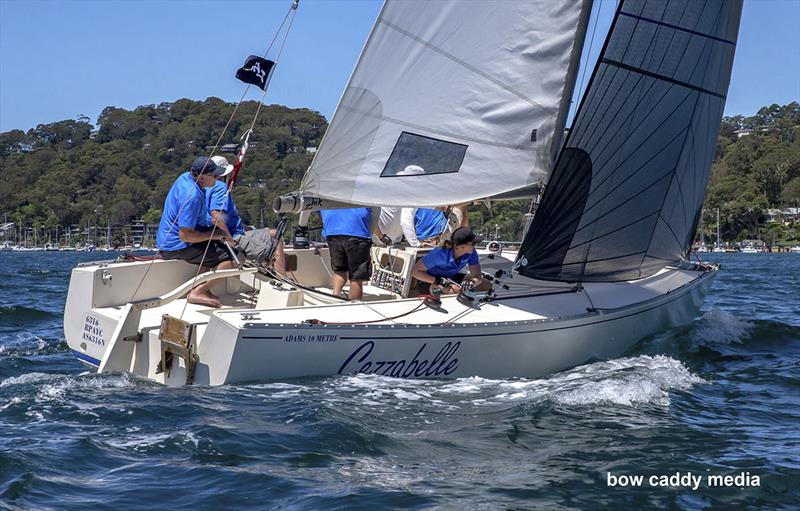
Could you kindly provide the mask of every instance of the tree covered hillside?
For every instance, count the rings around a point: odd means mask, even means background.
[[[800,207],[800,104],[793,102],[782,107],[776,104],[761,109],[752,117],[736,116],[724,118],[717,141],[716,152],[706,195],[704,221],[707,234],[716,231],[715,209],[720,208],[720,227],[722,239],[728,241],[759,238],[770,242],[774,232],[776,240],[797,239],[800,234],[800,225],[787,226],[779,222],[764,225],[764,221],[769,209]]]
[[[20,225],[49,229],[74,224],[124,225],[136,218],[157,223],[165,195],[175,178],[198,156],[210,153],[235,106],[214,97],[203,101],[183,100],[139,107],[131,111],[109,107],[102,112],[95,128],[86,117],[40,125],[26,132],[14,130],[0,134],[0,214]],[[716,208],[720,209],[722,241],[734,241],[747,238],[786,240],[797,239],[799,229],[790,222],[763,223],[770,208],[800,207],[800,105],[794,102],[784,106],[774,105],[762,108],[754,117],[726,117],[722,124],[704,207],[703,228],[708,235],[716,231]],[[273,105],[263,107],[253,134],[247,160],[235,192],[236,204],[246,223],[260,224],[262,211],[267,225],[277,219],[270,206],[274,196],[295,190],[314,155],[306,149],[318,146],[327,124],[323,116],[314,111]],[[470,223],[476,230],[508,240],[520,239],[529,205],[527,200],[471,208]],[[250,123],[258,103],[243,102],[220,144],[236,144]],[[235,154],[219,152],[232,161]]]
[[[21,225],[36,225],[51,229],[60,225],[95,223],[128,224],[132,218],[144,218],[146,222],[158,222],[165,196],[174,180],[198,156],[207,155],[217,141],[235,106],[214,97],[203,101],[186,100],[138,107],[132,111],[109,107],[99,115],[96,129],[86,117],[40,125],[26,132],[14,130],[0,134],[0,162],[3,178],[0,182],[0,214]],[[293,190],[313,158],[304,148],[318,146],[327,124],[324,117],[315,111],[272,105],[262,108],[252,136],[245,166],[238,182],[236,202],[242,216],[252,222],[259,219],[261,208],[271,215],[269,205],[276,194]],[[246,102],[241,105],[219,145],[237,144],[252,121],[258,102]],[[233,162],[235,153],[218,152]]]

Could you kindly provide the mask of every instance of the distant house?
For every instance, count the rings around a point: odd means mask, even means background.
[[[783,212],[782,210],[773,208],[768,210],[766,214],[766,223],[778,223],[782,221]]]
[[[313,154],[315,154],[317,151],[317,147],[307,147],[306,149],[306,153]]]
[[[790,207],[782,210],[781,214],[781,218],[784,224],[788,224],[794,222],[800,221],[800,207]]]
[[[773,129],[768,127],[759,127],[757,128],[745,128],[737,130],[733,132],[738,137],[736,138],[741,138],[745,136],[748,136],[755,133],[767,133]]]
[[[222,153],[236,153],[238,148],[237,144],[226,144],[222,146],[221,146],[219,150]]]

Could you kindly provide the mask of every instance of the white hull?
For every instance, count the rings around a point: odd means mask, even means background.
[[[446,312],[420,307],[420,299],[379,299],[368,303],[340,302],[289,307],[264,307],[228,300],[234,307],[214,311],[191,305],[182,313],[184,300],[174,300],[134,315],[135,306],[127,302],[149,263],[123,263],[104,267],[92,266],[74,269],[65,314],[65,330],[68,342],[78,358],[101,371],[125,371],[172,386],[186,383],[186,362],[176,356],[169,371],[157,372],[161,358],[160,321],[162,314],[179,315],[196,326],[196,352],[198,356],[193,384],[210,385],[260,380],[361,373],[378,374],[405,378],[516,377],[537,378],[590,361],[618,357],[644,337],[693,321],[717,271],[667,269],[648,279],[622,284],[587,284],[583,290],[575,291],[568,286],[513,278],[518,286],[527,281],[540,286],[534,296],[514,297],[520,293],[497,294],[499,299],[471,309],[451,297],[444,298],[442,307]],[[171,289],[193,276],[193,268],[181,262],[156,262],[149,272],[161,288]],[[297,294],[285,288],[268,290],[262,282],[260,292],[271,300]],[[395,320],[385,319],[416,309],[414,313]],[[145,296],[155,296],[159,290],[145,287]],[[255,283],[250,274],[234,278]],[[319,319],[326,323],[308,324],[307,319]]]

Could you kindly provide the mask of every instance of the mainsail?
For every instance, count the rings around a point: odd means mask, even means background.
[[[621,0],[591,80],[539,208],[516,261],[521,274],[535,278],[566,281],[623,281],[650,276],[665,266],[685,261],[697,226],[729,83],[742,6],[742,0]]]
[[[382,9],[316,155],[301,184],[302,195],[343,203],[390,206],[431,206],[464,202],[504,193],[546,180],[561,141],[591,7],[591,0],[450,1],[387,1]],[[410,164],[424,168],[424,175],[397,175]]]

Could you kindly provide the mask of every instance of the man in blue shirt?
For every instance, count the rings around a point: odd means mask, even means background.
[[[230,175],[234,168],[223,156],[213,156],[212,161],[224,171],[217,176],[217,180],[213,186],[205,190],[208,213],[208,223],[214,225],[237,241],[238,249],[249,259],[259,261],[259,256],[270,252],[277,241],[274,256],[274,266],[276,271],[282,275],[286,274],[282,240],[277,240],[277,234],[276,229],[263,229],[256,231],[251,230],[245,236],[245,229],[226,182],[226,178]],[[250,243],[242,241],[242,234]],[[250,250],[251,245],[256,248],[254,253]]]
[[[426,293],[434,286],[440,287],[444,294],[459,293],[460,289],[458,283],[463,282],[465,275],[460,273],[464,267],[468,266],[469,272],[468,277],[476,283],[476,290],[488,290],[490,284],[483,277],[478,255],[475,251],[475,244],[480,243],[482,237],[476,235],[467,227],[461,227],[453,231],[451,240],[446,242],[444,247],[435,248],[416,263],[412,270],[412,275],[418,282],[417,288],[422,293]],[[456,282],[456,284],[446,283],[444,279]]]
[[[218,175],[216,180],[213,186],[205,189],[208,212],[208,223],[216,225],[220,229],[224,230],[233,238],[243,234],[245,230],[232,197],[228,190],[226,179],[231,173],[234,167],[223,156],[215,156],[211,159],[217,166],[223,169],[222,173]]]
[[[371,273],[371,249],[372,243],[370,231],[371,208],[352,208],[346,209],[324,210],[320,211],[323,223],[323,235],[326,239],[329,249],[331,266],[334,273],[332,281],[333,294],[340,295],[346,281],[350,279],[349,300],[361,300],[363,295],[363,281],[369,280]]]
[[[211,160],[201,156],[193,162],[189,171],[182,174],[177,178],[166,197],[157,236],[157,245],[162,259],[172,260],[176,259],[218,270],[234,268],[230,251],[224,246],[223,242],[234,243],[226,231],[210,229],[205,196],[203,189],[214,185],[217,176],[226,170],[219,167]],[[194,288],[187,297],[189,302],[214,307],[220,307],[219,299],[209,290],[216,283],[212,280]]]

